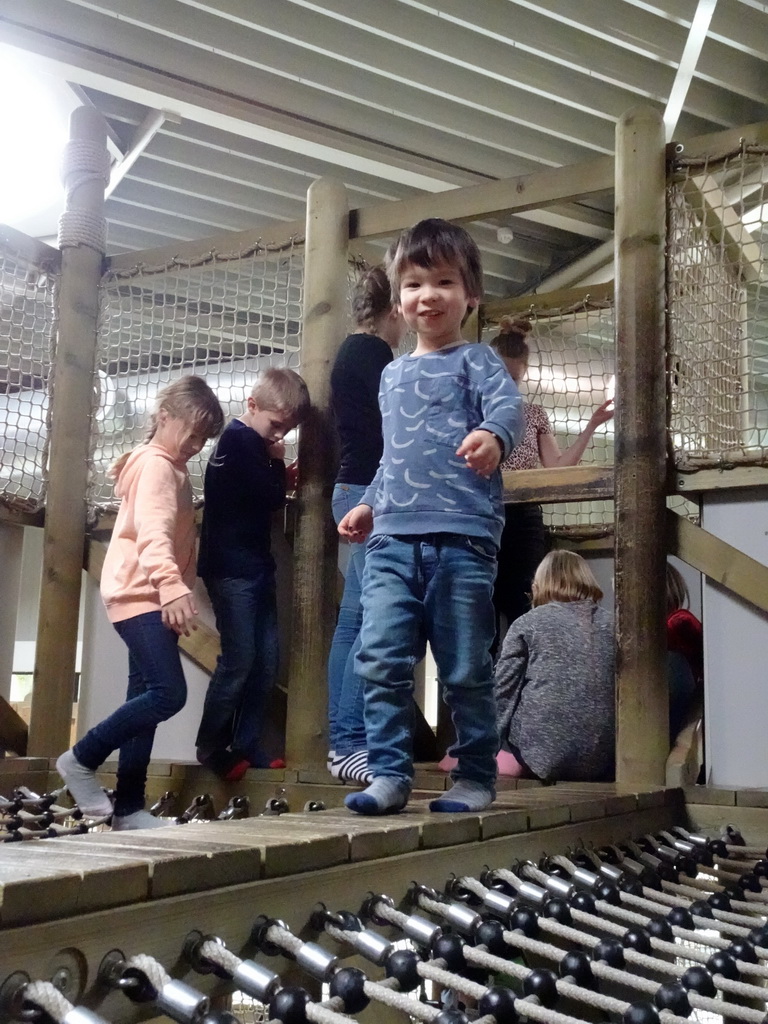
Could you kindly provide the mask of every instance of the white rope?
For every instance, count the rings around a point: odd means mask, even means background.
[[[432,1007],[428,1007],[424,1004],[386,986],[380,982],[365,981],[364,986],[364,992],[372,999],[395,1008],[406,1014],[423,1021],[429,1022],[433,1021],[440,1011]],[[349,1024],[349,1017],[346,1022]]]
[[[75,208],[64,211],[59,217],[58,230],[58,244],[61,249],[68,247],[87,246],[103,254],[106,249],[107,223],[104,217],[84,209]]]
[[[274,924],[269,926],[266,932],[266,939],[290,953],[295,958],[304,944],[300,939],[295,936],[289,931],[278,925]]]
[[[23,998],[27,1001],[33,1003],[42,1009],[47,1015],[60,1024],[66,1016],[74,1007],[53,984],[47,981],[38,980],[27,984],[23,990]]]
[[[215,941],[208,939],[201,946],[199,952],[201,956],[220,967],[232,977],[242,962],[242,960],[233,953],[226,947]]]
[[[161,964],[153,958],[145,954],[138,954],[131,957],[127,962],[127,967],[131,967],[143,973],[148,979],[153,988],[159,993],[164,986],[170,983],[172,979]]]

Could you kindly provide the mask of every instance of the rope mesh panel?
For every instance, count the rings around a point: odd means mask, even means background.
[[[0,247],[0,420],[4,424],[0,444],[0,502],[8,507],[23,511],[36,511],[44,505],[47,480],[48,421],[50,397],[50,370],[54,355],[55,315],[54,290],[58,279],[46,268],[36,266],[11,247]]]
[[[157,392],[177,377],[193,373],[203,377],[217,394],[227,417],[240,415],[258,372],[275,365],[300,371],[304,260],[301,240],[291,239],[283,245],[251,247],[248,251],[224,255],[210,253],[194,264],[173,263],[150,271],[140,265],[130,272],[108,273],[103,277],[97,360],[97,406],[93,424],[93,449],[89,504],[102,510],[113,507],[113,488],[106,474],[114,459],[143,440]],[[212,441],[188,466],[195,496],[200,497],[205,466],[213,446]],[[296,439],[293,433],[286,438],[288,462],[295,457]]]
[[[705,467],[768,463],[768,279],[764,265],[768,240],[767,205],[768,149],[749,146],[725,158],[676,163],[668,190],[668,244],[667,259],[670,437],[677,471],[692,471]]]
[[[525,401],[544,407],[560,451],[567,449],[587,425],[594,410],[613,394],[615,369],[614,322],[612,303],[590,303],[587,295],[583,303],[566,310],[537,310],[533,304],[525,315],[531,322],[533,330],[525,337],[530,349],[529,369],[520,389]],[[605,536],[612,531],[613,501],[592,501],[543,505],[544,522],[553,534],[577,538]],[[580,464],[613,465],[613,421],[598,428],[585,452]],[[498,324],[484,330],[483,340],[489,342],[498,332]]]

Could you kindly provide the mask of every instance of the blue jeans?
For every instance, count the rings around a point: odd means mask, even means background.
[[[413,704],[413,673],[429,641],[436,663],[443,698],[449,707],[458,739],[448,752],[459,760],[452,778],[472,780],[491,790],[496,779],[496,754],[499,747],[490,649],[494,636],[493,584],[496,570],[496,546],[489,540],[450,534],[416,536],[375,535],[368,543],[362,593],[364,614],[360,650],[355,661],[356,672],[365,679],[365,717],[370,767],[376,776],[391,776],[410,784],[413,776],[412,736]]]
[[[202,757],[231,747],[256,767],[266,767],[268,762],[260,745],[267,698],[275,683],[279,659],[275,569],[269,565],[255,578],[209,579],[205,581],[214,611],[221,642],[221,653],[208,687],[196,743]]]
[[[330,748],[342,756],[366,748],[366,736],[364,723],[363,680],[355,674],[354,659],[360,647],[360,631],[362,623],[361,589],[366,550],[365,544],[350,544],[350,555],[346,571],[344,589],[328,661],[328,707]],[[336,484],[333,491],[332,512],[337,526],[350,510],[358,505],[367,488],[363,485]]]
[[[116,816],[124,816],[144,808],[146,775],[157,725],[179,712],[185,704],[187,690],[178,649],[178,635],[163,625],[160,611],[146,613],[115,623],[115,629],[129,649],[129,672],[126,702],[105,720],[91,729],[73,748],[74,755],[81,764],[95,770],[119,747],[115,809]]]

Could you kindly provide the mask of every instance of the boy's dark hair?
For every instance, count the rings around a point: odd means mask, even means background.
[[[483,281],[481,257],[476,243],[464,228],[439,218],[431,218],[420,221],[412,227],[403,231],[397,240],[390,246],[385,259],[392,295],[397,299],[400,291],[400,280],[407,265],[411,264],[430,269],[440,263],[446,263],[458,269],[468,295],[478,301],[483,293]]]
[[[352,312],[355,324],[360,327],[373,327],[378,320],[390,312],[392,305],[392,294],[388,277],[383,266],[378,265],[368,269],[361,276],[356,285],[352,300]]]
[[[271,367],[260,374],[252,389],[251,396],[261,410],[281,413],[295,420],[297,424],[302,422],[307,416],[310,406],[310,399],[306,383],[294,370],[282,367]]]

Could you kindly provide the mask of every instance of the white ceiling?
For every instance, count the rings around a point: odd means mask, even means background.
[[[457,0],[214,0],[0,0],[0,43],[23,49],[28,62],[73,85],[108,118],[115,158],[129,155],[107,200],[110,253],[159,246],[255,225],[273,225],[274,239],[280,239],[280,224],[303,218],[306,189],[316,177],[333,173],[346,183],[352,208],[578,162],[613,152],[615,121],[634,104],[650,104],[662,111],[683,101],[672,137],[683,138],[768,119],[768,4],[749,0]],[[497,221],[472,227],[483,248],[489,295],[522,294],[612,237],[612,196],[608,196],[506,219],[515,237],[507,244],[497,240]]]

